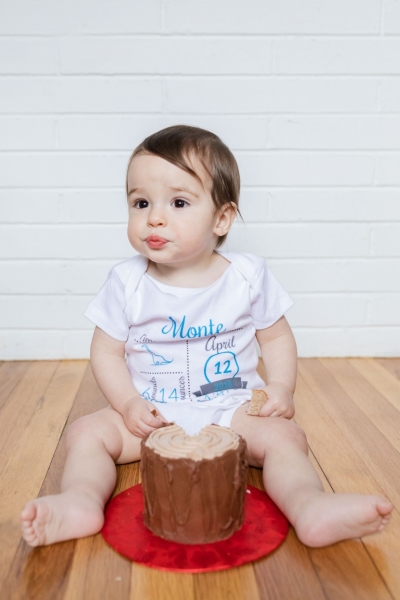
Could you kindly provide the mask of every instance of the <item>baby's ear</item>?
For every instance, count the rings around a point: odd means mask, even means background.
[[[237,206],[232,202],[228,202],[221,206],[218,212],[218,216],[214,231],[218,236],[222,236],[226,235],[229,231],[232,225],[237,213]]]

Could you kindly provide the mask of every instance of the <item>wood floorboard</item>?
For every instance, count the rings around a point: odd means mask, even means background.
[[[377,358],[376,361],[388,371],[393,374],[396,378],[400,380],[400,358]]]
[[[346,541],[323,549],[307,548],[299,542],[292,528],[283,544],[272,555],[240,568],[216,573],[192,574],[166,573],[131,563],[108,547],[100,535],[31,550],[20,538],[17,514],[28,495],[44,495],[58,492],[65,455],[65,426],[82,416],[107,405],[95,382],[87,361],[0,362],[0,447],[3,451],[0,472],[2,479],[0,541],[1,598],[13,600],[89,600],[101,598],[124,600],[200,600],[204,598],[240,600],[329,600],[400,599],[400,570],[397,565],[400,552],[400,488],[398,478],[400,463],[400,427],[400,359],[301,359],[296,394],[296,422],[306,430],[310,449],[310,457],[328,493],[354,492],[385,495],[397,506],[391,521],[384,533],[361,540]],[[140,482],[139,462],[117,467],[117,483],[114,494]],[[261,469],[249,470],[248,483],[263,489]]]
[[[21,447],[21,438],[29,431],[34,431],[28,428],[29,423],[36,411],[40,409],[44,393],[59,363],[44,362],[39,365],[30,364],[27,370],[18,384],[14,386],[2,408],[1,415],[0,454],[2,458],[0,465],[0,474],[2,485],[2,492],[0,496],[0,538],[2,542],[0,546],[0,583],[4,580],[9,568],[20,538],[18,515],[24,502],[29,499],[24,496],[29,493],[31,482],[30,476],[21,486],[19,479],[21,470],[25,470],[25,464],[23,460],[23,447]],[[16,455],[20,457],[21,463],[16,463]],[[33,449],[27,449],[30,456]],[[13,467],[14,463],[17,468]]]
[[[392,490],[399,492],[398,478],[389,487],[387,478],[383,477],[375,463],[378,452],[377,447],[368,443],[370,431],[363,435],[365,424],[358,413],[352,415],[352,400],[347,396],[347,414],[340,403],[340,387],[325,371],[324,384],[313,386],[321,375],[318,365],[314,363],[314,359],[308,359],[301,362],[296,395],[296,417],[307,432],[310,445],[315,451],[318,462],[323,465],[325,473],[335,492],[347,492],[369,494],[378,494],[387,497],[396,505]],[[399,512],[395,510],[388,528],[379,535],[365,538],[364,543],[366,554],[373,561],[373,565],[396,598],[400,598],[400,575],[397,568],[400,527]],[[364,556],[364,570],[370,577],[374,573],[369,560]],[[302,378],[310,371],[314,373],[316,379]],[[379,586],[379,580],[374,581]],[[329,391],[330,386],[334,388]]]
[[[234,600],[258,600],[260,598],[256,579],[252,565],[244,565],[242,567],[219,572],[213,572],[196,575],[194,577],[194,582],[195,596],[196,600],[202,600],[210,597],[211,593],[214,600],[225,600],[228,598]]]
[[[194,575],[190,574],[181,574],[164,572],[138,565],[132,565],[131,590],[129,600],[160,600],[160,598],[167,600],[172,600],[185,599],[192,600],[195,598],[194,593]]]
[[[369,472],[367,468],[341,431],[340,422],[336,422],[330,418],[318,396],[314,394],[300,375],[298,381],[296,396],[296,419],[302,427],[306,422],[309,443],[315,454],[319,463],[323,465],[323,471],[335,491],[339,493],[348,492],[357,493],[386,495]],[[363,542],[366,553],[370,558],[374,565],[391,589],[398,591],[395,597],[400,597],[400,579],[397,567],[398,560],[400,525],[399,513],[395,511],[389,527],[379,535],[367,537]],[[367,556],[364,556],[364,569],[366,573],[370,573],[372,568]],[[346,542],[335,546],[342,546],[350,542]]]
[[[341,428],[352,446],[361,458],[368,469],[387,495],[396,505],[400,508],[400,490],[397,484],[398,474],[400,470],[400,456],[387,439],[355,403],[318,359],[304,359],[300,366],[299,372],[309,384],[313,388],[318,392],[318,397],[333,419],[341,424]]]
[[[15,387],[19,382],[29,367],[30,363],[26,361],[16,362],[2,362],[0,368],[0,418],[1,416],[1,411],[3,407],[8,400],[11,393]]]
[[[18,546],[15,544],[16,554],[7,577],[9,585],[14,581],[14,593],[24,593],[27,589],[31,590],[30,581],[37,581],[37,570],[41,571],[45,556],[51,561],[57,572],[62,566],[53,562],[59,544],[53,547],[53,552],[46,552],[47,549],[31,549],[20,540],[19,522],[19,514],[23,505],[26,501],[39,495],[44,480],[52,480],[52,475],[49,471],[49,466],[53,461],[65,423],[70,412],[87,366],[87,361],[66,361],[61,363],[54,363],[57,367],[38,403],[36,412],[32,416],[28,426],[22,434],[19,444],[14,454],[2,471],[2,481],[9,492],[1,496],[0,505],[5,504],[4,510],[12,510],[10,521],[13,523],[12,536],[9,529],[8,534],[9,538],[18,540]],[[23,564],[25,575],[22,579],[18,576]],[[19,484],[19,479],[25,482],[23,488]],[[43,591],[38,591],[38,597],[43,597]],[[32,584],[32,593],[37,588]],[[53,568],[46,571],[52,572]],[[11,498],[15,501],[10,503]]]
[[[58,362],[40,362],[39,364],[31,363],[16,385],[15,385],[3,404],[1,411],[2,435],[0,438],[0,455],[2,458],[2,465],[5,465],[7,460],[12,456],[15,448],[18,444],[21,436],[28,427],[30,420],[40,404],[43,395],[49,383],[59,364]]]
[[[321,359],[321,362],[351,399],[356,406],[361,410],[390,443],[398,453],[400,450],[400,442],[398,418],[399,414],[394,405],[389,401],[368,381],[352,365],[348,360],[343,359],[331,360]]]
[[[371,359],[349,359],[349,363],[381,394],[394,406],[397,411],[400,411],[400,379],[399,379],[375,360]]]

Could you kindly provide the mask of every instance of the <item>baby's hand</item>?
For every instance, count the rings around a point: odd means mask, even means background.
[[[259,413],[259,417],[282,417],[290,419],[294,416],[295,411],[292,392],[285,385],[278,383],[272,383],[263,388],[268,397],[268,400],[262,407]]]
[[[129,431],[138,437],[142,438],[156,429],[168,422],[158,411],[151,402],[145,400],[140,396],[136,396],[129,400],[122,414],[125,424]]]

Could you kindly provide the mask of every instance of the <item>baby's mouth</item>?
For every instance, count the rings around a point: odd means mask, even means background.
[[[147,237],[145,241],[149,247],[154,249],[161,248],[166,244],[168,243],[168,240],[160,236],[154,235],[150,235],[152,236]]]

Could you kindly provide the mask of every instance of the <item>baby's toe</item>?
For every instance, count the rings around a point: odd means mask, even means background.
[[[384,518],[390,518],[393,509],[393,505],[387,500],[385,499],[379,498],[376,504],[376,508],[380,515]]]
[[[33,500],[29,502],[28,503],[27,502],[21,512],[21,522],[24,524],[32,523],[36,516],[37,510],[36,505]]]

